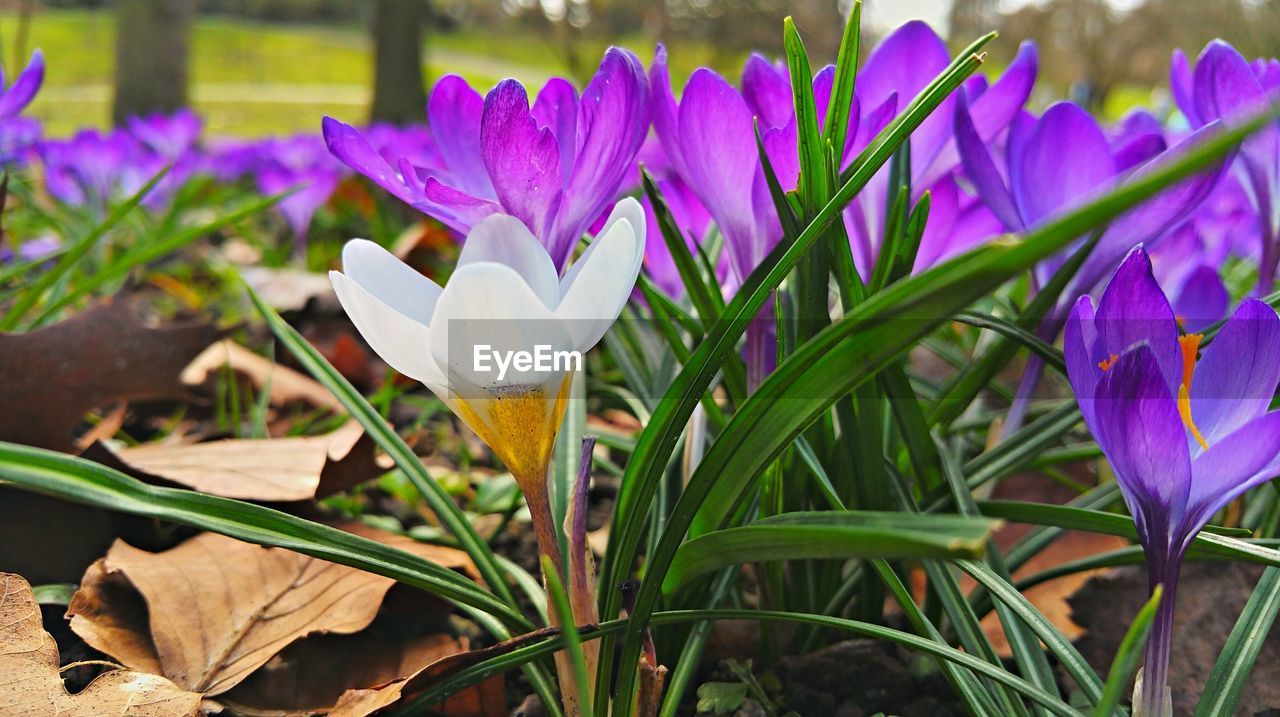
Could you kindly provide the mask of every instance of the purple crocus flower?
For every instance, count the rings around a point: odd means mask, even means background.
[[[266,141],[259,146],[257,163],[251,170],[258,188],[263,194],[273,194],[289,190],[295,190],[277,204],[276,208],[289,225],[299,249],[303,246],[315,212],[330,199],[342,176],[342,166],[329,154],[323,141],[315,135],[301,134],[293,137]]]
[[[1179,149],[1165,150],[1165,142],[1157,132],[1143,132],[1124,137],[1113,145],[1093,118],[1079,106],[1063,101],[1050,106],[1038,120],[1025,112],[1011,126],[1001,167],[977,132],[974,120],[962,98],[955,116],[956,135],[966,176],[1007,231],[1020,233],[1106,192],[1132,173],[1147,171]],[[1088,291],[1108,272],[1133,244],[1145,242],[1151,245],[1190,214],[1212,190],[1222,172],[1206,172],[1177,184],[1110,225],[1072,283],[1077,291]],[[1040,278],[1046,281],[1066,256],[1041,265]],[[1062,147],[1071,147],[1071,170],[1063,172]],[[1197,140],[1199,133],[1184,140],[1183,144]]]
[[[1122,261],[1096,304],[1086,295],[1075,304],[1065,329],[1064,350],[1069,378],[1086,424],[1113,468],[1146,555],[1150,588],[1162,584],[1164,593],[1147,646],[1140,706],[1147,715],[1163,715],[1177,578],[1189,543],[1213,516],[1242,493],[1272,477],[1280,444],[1280,412],[1266,412],[1280,379],[1280,320],[1269,306],[1257,300],[1246,300],[1201,353],[1201,334],[1180,334],[1173,308],[1157,284],[1146,252],[1139,245]]]
[[[93,130],[83,130],[69,139],[43,142],[38,148],[45,171],[45,185],[48,192],[62,202],[75,206],[86,206],[102,213],[113,201],[135,194],[169,162],[148,150],[129,133],[122,130],[104,133]],[[168,198],[164,187],[156,187],[145,201],[149,207]]]
[[[0,122],[0,164],[24,164],[37,154],[37,148],[43,137],[43,125],[37,120],[30,117],[18,116]]]
[[[519,218],[546,247],[561,272],[582,235],[613,202],[648,129],[648,84],[640,61],[628,51],[611,47],[580,97],[569,82],[556,78],[546,83],[530,108],[525,88],[515,80],[503,80],[483,98],[457,75],[443,77],[432,90],[427,109],[429,125],[443,162],[438,166],[416,166],[406,157],[389,163],[360,131],[327,116],[322,127],[331,153],[407,203],[464,234],[490,214],[505,213]]]
[[[1193,69],[1181,50],[1175,51],[1171,68],[1171,88],[1176,103],[1192,127],[1202,127],[1217,120],[1227,122],[1260,111],[1268,102],[1280,97],[1280,61],[1274,59],[1249,62],[1227,43],[1216,40],[1205,46]],[[1257,291],[1266,294],[1273,289],[1280,257],[1280,119],[1243,141],[1233,166],[1253,207],[1261,242]]]
[[[7,84],[2,70],[0,70],[0,162],[7,163],[23,160],[30,149],[39,141],[41,134],[40,124],[36,120],[17,116],[34,98],[43,81],[44,63],[42,52],[37,49],[33,54],[28,65],[11,85]]]
[[[177,162],[185,157],[196,148],[202,128],[201,118],[189,109],[182,109],[170,115],[156,114],[143,117],[129,117],[127,124],[128,130],[136,139],[152,151],[171,162]]]
[[[44,74],[44,61],[42,53],[38,48],[33,54],[28,64],[11,85],[7,84],[2,70],[0,70],[0,121],[12,119],[16,116],[31,103],[43,82]]]
[[[1207,241],[1194,220],[1190,220],[1169,234],[1151,253],[1153,269],[1158,282],[1170,300],[1176,317],[1183,329],[1189,332],[1198,332],[1225,317],[1231,302],[1229,293],[1217,269],[1226,258],[1227,247],[1223,242],[1213,246]]]

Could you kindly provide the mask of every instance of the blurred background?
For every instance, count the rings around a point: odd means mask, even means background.
[[[556,73],[582,80],[589,77],[605,45],[626,45],[647,61],[659,41],[670,48],[676,83],[697,65],[709,65],[734,78],[751,49],[780,54],[781,18],[793,15],[813,56],[831,58],[849,2],[829,0],[370,0],[3,0],[0,4],[0,62],[11,77],[36,47],[43,48],[48,64],[46,84],[28,114],[45,122],[47,135],[64,135],[84,126],[108,127],[113,119],[193,105],[205,119],[208,135],[248,137],[318,129],[320,116],[327,113],[354,123],[375,119],[404,122],[422,118],[426,88],[443,73],[457,73],[485,86],[507,76],[535,84]],[[958,49],[986,30],[999,29],[1002,37],[990,46],[990,68],[997,71],[1025,38],[1039,43],[1041,76],[1034,104],[1067,96],[1110,118],[1134,105],[1167,106],[1167,69],[1171,50],[1180,46],[1193,56],[1212,37],[1228,37],[1245,56],[1280,55],[1280,0],[866,0],[863,25],[869,42],[910,18],[926,19]]]

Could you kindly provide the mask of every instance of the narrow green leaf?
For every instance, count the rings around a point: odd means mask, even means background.
[[[681,546],[664,577],[664,591],[672,593],[695,577],[730,565],[778,560],[838,558],[950,558],[979,556],[997,524],[985,519],[956,516],[865,511],[851,512],[822,511],[786,513],[762,519],[744,526],[716,531],[694,538]]]
[[[1047,365],[1062,374],[1066,374],[1065,360],[1061,351],[1050,345],[1039,337],[1018,325],[995,316],[974,311],[961,311],[953,318],[957,321],[978,328],[993,330],[1027,348],[1044,359]]]
[[[961,560],[956,563],[958,567],[986,587],[995,599],[1005,603],[1040,639],[1055,656],[1066,671],[1070,674],[1089,701],[1096,705],[1101,697],[1102,684],[1098,676],[1066,637],[1021,594],[984,564],[968,560]]]
[[[862,6],[862,0],[853,0],[838,51],[833,81],[824,128],[824,138],[829,146],[834,148],[837,161],[842,157],[847,138],[848,125],[854,91],[860,48],[860,25]]]
[[[1157,585],[1151,597],[1139,612],[1124,635],[1112,663],[1101,697],[1094,711],[1094,717],[1110,717],[1118,712],[1119,705],[1133,676],[1136,671],[1163,593],[1163,585]]]
[[[587,667],[581,637],[578,631],[567,595],[552,559],[547,555],[543,555],[540,560],[549,595],[560,625],[560,635],[573,670],[575,685],[578,691],[578,699],[582,717],[592,717],[592,707]]]

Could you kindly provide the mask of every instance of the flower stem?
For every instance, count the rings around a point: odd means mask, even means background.
[[[1176,588],[1181,565],[1178,558],[1149,563],[1149,584],[1152,590],[1158,585],[1163,585],[1163,595],[1157,610],[1145,650],[1140,701],[1135,707],[1135,714],[1144,717],[1166,717],[1165,695],[1168,681],[1168,669],[1172,640],[1176,598]]]
[[[540,555],[548,557],[560,580],[564,580],[564,566],[544,475],[541,481],[523,481],[526,502],[528,506]],[[564,649],[555,653],[554,660],[566,717],[580,717],[583,707],[578,704],[579,691],[571,658]],[[550,627],[561,627],[556,608],[548,588],[547,593],[548,604],[546,609]],[[544,575],[544,588],[547,581]]]

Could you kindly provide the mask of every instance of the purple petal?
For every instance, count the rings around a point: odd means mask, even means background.
[[[514,80],[503,80],[485,98],[481,127],[481,140],[483,161],[499,201],[507,212],[523,221],[540,241],[547,243],[552,219],[561,199],[562,181],[559,148],[554,135],[547,129],[539,129],[530,113],[527,96],[522,85]]]
[[[829,108],[831,92],[833,88],[835,69],[834,65],[827,65],[814,76],[813,83],[813,90],[815,106],[819,122],[819,130],[825,130],[825,122]],[[856,127],[858,120],[858,108],[856,96],[852,97],[846,136],[846,143],[856,131]]]
[[[1160,365],[1170,393],[1174,393],[1182,378],[1182,356],[1178,341],[1178,328],[1172,308],[1153,275],[1149,258],[1140,244],[1133,248],[1112,276],[1099,301],[1095,321],[1099,335],[1099,342],[1095,350],[1102,358],[1122,354],[1138,344],[1145,343]]]
[[[1204,124],[1195,107],[1193,76],[1188,59],[1181,49],[1174,49],[1170,69],[1170,86],[1175,103],[1186,119],[1191,127],[1198,127]]]
[[[1168,149],[1162,133],[1144,133],[1127,137],[1115,150],[1113,155],[1116,172],[1125,172],[1148,161]]]
[[[607,50],[599,68],[581,95],[576,123],[577,137],[573,172],[565,181],[564,200],[556,220],[551,251],[553,259],[562,266],[584,232],[611,203],[627,175],[648,131],[650,106],[648,82],[640,61],[628,51],[613,47]]]
[[[928,189],[930,196],[930,208],[917,256],[917,262],[934,263],[938,257],[947,251],[950,238],[959,214],[960,192],[954,179],[948,175],[941,179]]]
[[[950,59],[945,42],[923,21],[912,21],[903,25],[879,43],[859,72],[855,91],[862,107],[877,107],[897,93],[900,109],[917,96],[922,89],[948,66]],[[954,96],[949,96],[911,136],[912,174],[917,177],[923,174],[950,135]]]
[[[42,52],[37,49],[33,54],[29,63],[10,87],[4,90],[0,98],[0,120],[11,118],[23,110],[33,99],[42,84],[44,76],[44,61]]]
[[[762,137],[766,155],[783,191],[790,192],[797,188],[800,170],[797,121],[793,116],[786,126],[765,131]]]
[[[742,95],[749,108],[760,120],[762,132],[767,129],[784,127],[790,122],[794,114],[792,93],[790,79],[759,53],[752,53],[745,63],[742,76]]]
[[[539,92],[531,111],[533,117],[540,127],[549,128],[556,138],[560,150],[562,176],[568,176],[572,173],[576,144],[576,129],[578,106],[578,100],[576,90],[569,82],[561,78],[551,78]]]
[[[683,176],[687,176],[682,155],[678,117],[678,105],[671,90],[667,67],[667,55],[665,47],[659,43],[649,73],[649,82],[651,90],[651,113],[655,135],[657,136],[667,157],[677,173]]]
[[[842,160],[842,168],[847,167],[851,162],[893,119],[897,111],[898,95],[892,94],[880,105],[871,109],[867,114],[858,121],[855,128],[851,120],[851,129],[856,129],[848,139]],[[855,96],[854,101],[854,108],[866,107]]]
[[[1204,351],[1195,369],[1190,391],[1195,422],[1211,446],[1259,415],[1266,410],[1280,382],[1280,320],[1273,309],[1258,300],[1244,301]]]
[[[1186,332],[1192,333],[1202,331],[1210,325],[1223,318],[1230,304],[1230,296],[1219,274],[1212,266],[1201,265],[1192,270],[1181,285],[1173,304],[1174,312]]]
[[[1078,402],[1087,426],[1094,432],[1095,427],[1093,407],[1095,390],[1102,373],[1095,347],[1099,343],[1092,299],[1086,295],[1080,297],[1070,312],[1064,329],[1063,348],[1068,378]]]
[[[1258,79],[1246,60],[1230,45],[1218,39],[1208,44],[1197,61],[1193,78],[1195,110],[1202,122],[1233,118],[1257,109],[1265,102],[1265,97]]]
[[[1038,72],[1038,59],[1035,43],[1025,40],[1020,46],[1017,54],[996,83],[980,93],[970,92],[967,87],[964,94],[968,99],[970,119],[976,134],[984,142],[993,142],[1019,114],[1030,95]],[[924,178],[925,182],[954,168],[961,160],[958,144],[959,138],[955,137],[946,144],[934,160],[929,171]],[[959,110],[959,97],[957,97],[957,113]]]
[[[694,72],[685,88],[679,110],[680,151],[685,161],[685,178],[715,219],[728,243],[727,248],[736,271],[751,270],[747,257],[755,255],[754,212],[750,190],[760,166],[756,155],[752,115],[745,102],[729,84],[711,70],[700,68]]]
[[[1246,424],[1200,454],[1192,464],[1192,479],[1187,510],[1179,532],[1188,541],[1220,510],[1243,493],[1275,476],[1275,469],[1271,464],[1280,449],[1280,412],[1273,412],[1259,417]]]
[[[322,121],[322,129],[326,144],[330,152],[345,164],[374,182],[391,193],[402,201],[412,205],[416,204],[420,199],[410,188],[405,181],[378,152],[371,147],[366,137],[356,129],[331,117],[325,116]]]
[[[962,191],[959,196],[958,215],[954,221],[949,235],[940,247],[937,255],[931,258],[919,254],[913,271],[920,271],[969,250],[1002,233],[1003,227],[1001,223],[980,200],[966,196]]]
[[[965,174],[973,184],[979,196],[1007,230],[1013,232],[1021,231],[1024,227],[1014,201],[984,143],[973,124],[965,99],[962,95],[957,104],[955,116],[955,136]]]
[[[427,177],[424,182],[422,190],[422,199],[414,202],[413,206],[423,212],[438,219],[458,233],[464,235],[476,224],[491,214],[503,212],[503,208],[493,201],[469,195],[443,183],[433,177]]]
[[[461,78],[455,75],[446,75],[437,82],[428,100],[427,111],[428,120],[440,154],[448,168],[450,182],[466,193],[488,198],[496,196],[482,157],[481,128],[484,99]]]
[[[1163,546],[1183,514],[1190,490],[1191,466],[1185,429],[1178,412],[1175,399],[1149,346],[1141,345],[1119,356],[1103,374],[1096,389],[1093,432],[1114,471],[1146,545]]]
[[[1051,106],[1043,115],[1026,141],[1018,161],[1010,165],[1012,191],[1026,226],[1031,226],[1050,216],[1083,203],[1113,180],[1115,169],[1109,147],[1101,130],[1093,118],[1081,108],[1071,103],[1062,102]],[[1065,155],[1064,148],[1071,148]]]

